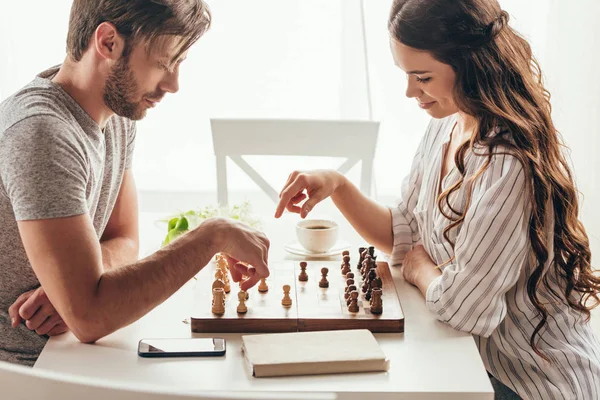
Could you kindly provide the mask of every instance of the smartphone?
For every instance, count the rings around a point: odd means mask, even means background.
[[[225,355],[226,349],[225,339],[221,338],[179,338],[175,339],[165,338],[160,338],[156,339],[143,339],[138,342],[138,355],[142,357],[193,357],[216,356],[221,356]]]

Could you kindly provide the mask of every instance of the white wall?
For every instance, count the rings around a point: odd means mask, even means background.
[[[550,0],[551,5],[547,31],[547,49],[541,60],[545,68],[548,87],[552,94],[553,114],[554,120],[571,152],[571,156],[579,189],[583,194],[582,219],[590,237],[596,267],[600,261],[600,163],[600,81],[597,76],[600,63],[600,26],[597,19],[600,14],[600,2],[593,0],[582,0],[566,2],[561,0]]]

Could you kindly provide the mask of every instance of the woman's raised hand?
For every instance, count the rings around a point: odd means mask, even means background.
[[[316,170],[307,172],[294,171],[289,177],[283,189],[280,193],[280,199],[275,214],[275,218],[279,218],[283,213],[284,209],[299,214],[304,219],[314,207],[320,202],[333,194],[340,185],[343,184],[344,178],[341,174],[333,170]],[[299,205],[305,199],[304,203]]]

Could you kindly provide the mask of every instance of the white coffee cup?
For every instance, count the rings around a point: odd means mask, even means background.
[[[298,222],[296,226],[296,232],[299,243],[308,251],[312,253],[325,253],[335,245],[338,239],[339,231],[337,223],[331,220],[319,219],[310,219]]]

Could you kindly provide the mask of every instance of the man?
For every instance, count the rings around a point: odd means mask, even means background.
[[[135,137],[135,121],[140,119],[167,94],[178,91],[178,70],[190,47],[210,26],[210,12],[202,0],[75,0],[71,12],[67,42],[67,57],[62,65],[43,72],[35,80],[0,105],[0,219],[3,227],[0,236],[0,359],[30,365],[35,362],[49,335],[59,334],[70,329],[81,342],[92,342],[138,319],[166,299],[200,270],[218,252],[227,253],[234,281],[249,276],[241,285],[247,290],[262,277],[268,276],[267,259],[269,243],[263,234],[241,224],[218,218],[208,220],[197,228],[144,260],[138,261],[138,229],[136,189],[131,171],[131,163]],[[238,260],[254,266],[246,269]]]

